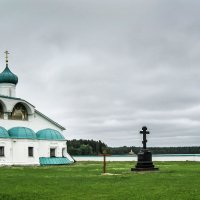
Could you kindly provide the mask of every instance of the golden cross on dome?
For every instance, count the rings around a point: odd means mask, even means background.
[[[8,63],[8,56],[9,52],[7,50],[4,52],[6,56],[5,55],[6,63]]]

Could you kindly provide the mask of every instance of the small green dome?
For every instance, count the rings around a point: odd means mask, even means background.
[[[0,73],[0,83],[11,83],[16,85],[18,82],[18,77],[14,74],[12,73],[8,67],[7,65],[6,67],[2,73]]]
[[[49,129],[44,129],[39,131],[36,133],[37,139],[46,140],[65,140],[64,136],[62,134],[56,130],[48,128]]]
[[[4,128],[0,126],[0,138],[10,138],[10,137],[7,130]]]
[[[8,130],[8,134],[9,134],[11,138],[22,139],[36,139],[36,135],[34,131],[32,129],[24,127],[16,127],[12,128]]]

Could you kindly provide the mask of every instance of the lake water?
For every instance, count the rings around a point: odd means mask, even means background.
[[[152,160],[155,161],[200,161],[200,154],[155,154],[152,156]],[[137,156],[135,155],[113,155],[111,156],[107,156],[106,159],[108,161],[137,161]],[[103,159],[103,157],[101,156],[73,156],[76,161],[102,161]]]

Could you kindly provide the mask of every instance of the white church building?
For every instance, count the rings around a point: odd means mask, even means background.
[[[8,53],[6,50],[6,66],[2,73],[0,73],[0,165],[58,165],[69,164],[75,161],[72,158],[67,152],[67,142],[65,138],[62,134],[65,128],[48,117],[37,110],[32,104],[21,98],[17,98],[15,94],[16,86],[18,82],[18,78],[15,74],[11,72],[8,66]]]

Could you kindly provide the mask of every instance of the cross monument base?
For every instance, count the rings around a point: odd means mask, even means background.
[[[136,165],[135,168],[131,168],[131,171],[155,171],[159,169],[157,168],[155,168],[153,163],[152,160],[152,153],[147,149],[141,149],[139,153],[138,154],[138,160]]]

